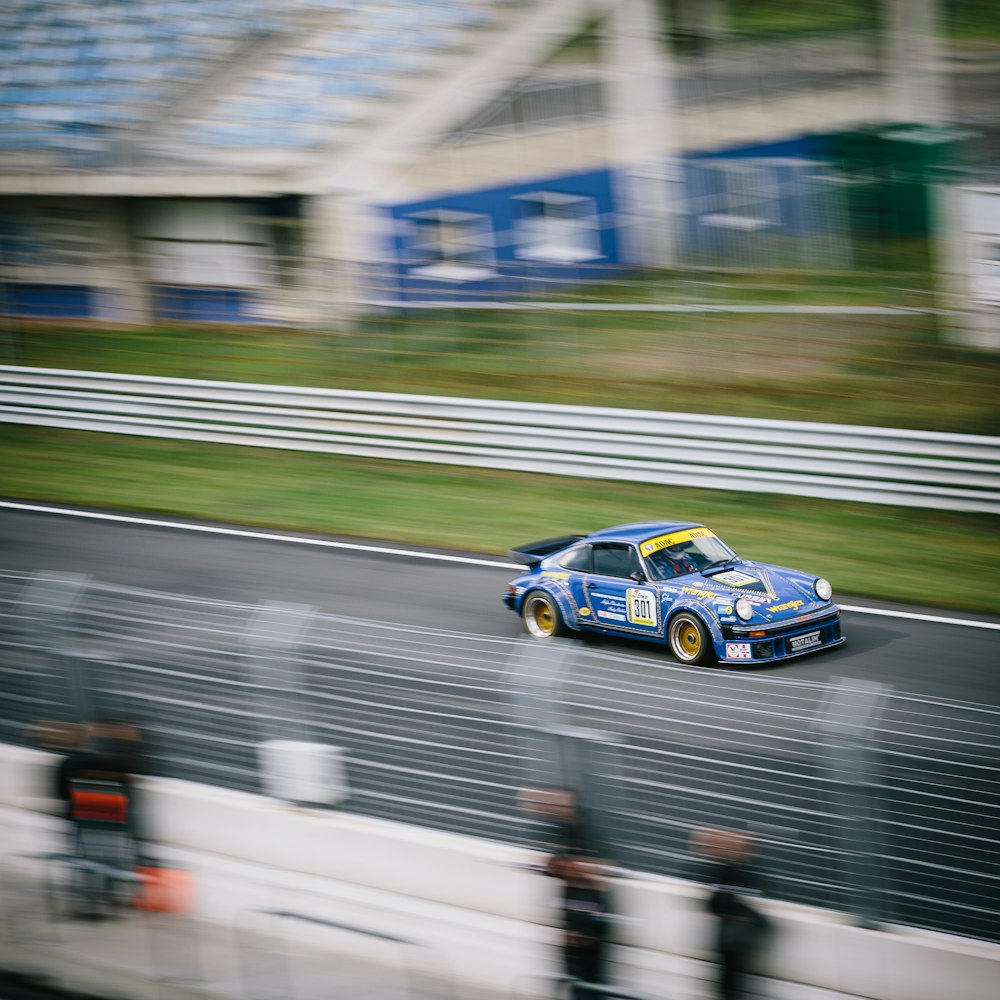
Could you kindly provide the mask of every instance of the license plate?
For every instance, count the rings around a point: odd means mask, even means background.
[[[821,635],[820,630],[803,635],[794,637],[789,640],[789,646],[792,651],[797,651],[821,644]]]

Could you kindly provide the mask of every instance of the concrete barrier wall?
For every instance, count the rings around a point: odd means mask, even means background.
[[[445,960],[458,984],[499,993],[515,992],[536,976],[556,973],[551,880],[520,867],[539,859],[516,847],[343,813],[293,808],[265,797],[173,780],[148,780],[149,820],[164,859],[181,862],[196,872],[201,918],[233,927],[246,920],[252,908],[275,907],[353,923],[425,942]],[[873,931],[856,928],[836,913],[769,901],[765,906],[776,927],[773,943],[757,971],[772,978],[878,1000],[939,1000],[943,995],[970,1000],[994,1000],[1000,975],[1000,947],[950,936],[902,929]],[[616,909],[628,918],[619,926],[619,981],[655,995],[669,996],[671,977],[708,962],[711,927],[703,909],[704,890],[689,882],[651,877],[618,881],[614,887]],[[61,829],[49,797],[54,756],[28,749],[0,744],[0,806],[4,811],[2,853],[57,845]],[[295,933],[323,939],[322,932],[299,928]]]

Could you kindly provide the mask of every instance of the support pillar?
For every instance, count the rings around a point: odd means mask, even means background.
[[[602,43],[602,59],[606,72],[609,111],[613,117],[614,148],[611,158],[618,172],[616,199],[619,236],[625,262],[650,267],[670,267],[674,262],[671,158],[677,155],[676,104],[673,59],[669,49],[661,47],[660,38],[669,34],[653,0],[629,0],[620,4],[607,16]]]
[[[938,124],[947,120],[947,101],[942,77],[937,0],[883,0],[883,7],[889,114],[892,120],[899,123]]]

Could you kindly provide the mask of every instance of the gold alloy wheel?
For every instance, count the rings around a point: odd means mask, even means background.
[[[697,664],[705,662],[709,649],[708,637],[704,627],[698,619],[689,613],[681,613],[672,620],[669,627],[669,643],[672,654],[679,662]]]
[[[559,612],[551,598],[541,592],[534,592],[526,598],[522,614],[523,619],[526,629],[534,638],[541,639],[551,638],[559,634],[561,625]]]

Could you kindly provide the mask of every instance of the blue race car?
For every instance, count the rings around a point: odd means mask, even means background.
[[[503,602],[520,616],[527,632],[538,640],[591,632],[617,634],[667,643],[674,658],[684,664],[753,664],[786,659],[842,643],[839,606],[832,602],[832,588],[826,580],[798,571],[742,559],[705,526],[687,522],[646,522],[613,527],[588,536],[570,535],[511,549],[510,557],[528,568],[508,585]]]

